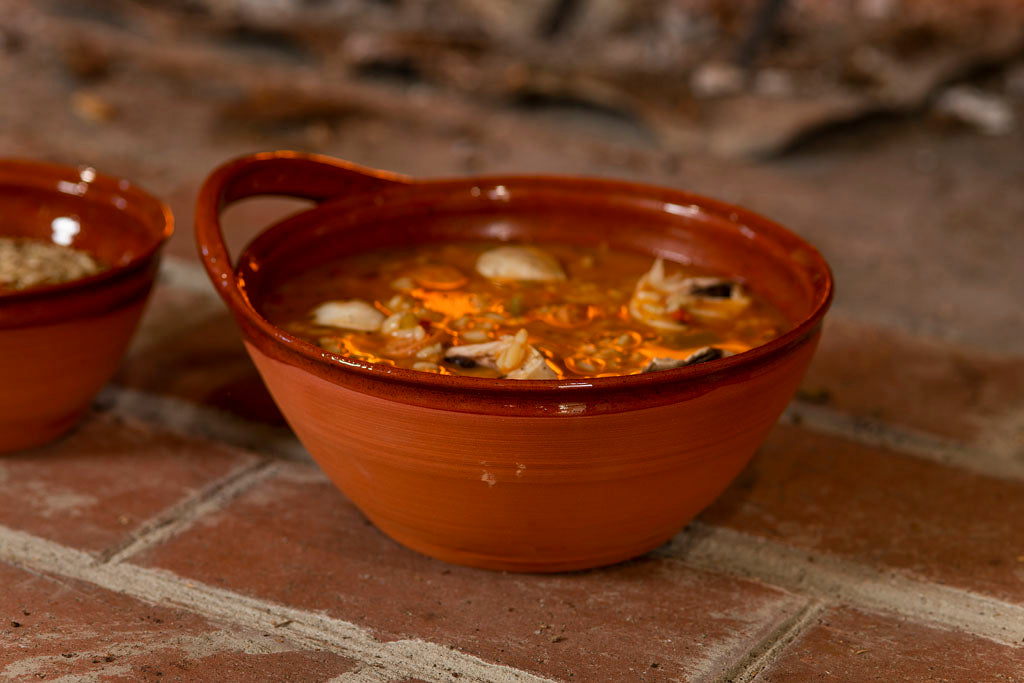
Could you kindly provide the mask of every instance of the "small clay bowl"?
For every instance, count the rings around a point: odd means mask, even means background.
[[[586,568],[626,560],[663,544],[722,492],[752,456],[793,395],[811,359],[833,291],[828,265],[812,246],[775,223],[743,209],[681,191],[616,181],[565,177],[477,177],[420,182],[322,157],[279,151],[242,158],[220,167],[206,180],[198,199],[195,234],[206,269],[242,329],[246,347],[273,397],[299,438],[336,485],[385,533],[413,549],[450,562],[494,569],[544,572]],[[757,349],[713,362],[649,374],[599,379],[520,381],[435,375],[359,361],[329,353],[270,324],[259,312],[271,283],[330,258],[374,248],[466,239],[539,240],[625,249],[682,260],[743,278],[794,322],[794,329]],[[297,196],[320,204],[271,226],[248,245],[233,268],[220,233],[219,212],[233,201],[260,194]]]
[[[173,231],[172,215],[165,205],[125,180],[105,176],[88,167],[75,168],[24,160],[0,160],[0,236],[37,238],[88,251],[109,267],[98,274],[69,282],[17,291],[0,291],[0,453],[34,447],[53,440],[74,425],[115,370],[137,324],[156,274],[160,247]]]

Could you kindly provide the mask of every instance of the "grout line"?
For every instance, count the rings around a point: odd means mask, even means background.
[[[999,456],[969,444],[919,431],[894,426],[875,420],[851,415],[827,408],[799,401],[792,401],[780,419],[780,423],[786,423],[812,431],[838,437],[868,446],[884,448],[926,460],[996,478],[1014,480],[1024,480],[1024,461]]]
[[[101,391],[93,404],[97,410],[135,419],[171,432],[194,438],[203,438],[247,451],[280,459],[309,463],[313,462],[307,451],[287,427],[281,427],[250,421],[220,410],[174,397],[155,394],[111,384]]]
[[[399,679],[388,673],[379,669],[369,666],[360,666],[352,670],[339,675],[326,682],[329,683],[388,683]]]
[[[371,680],[417,677],[428,681],[449,682],[453,678],[480,683],[545,683],[551,680],[509,666],[491,663],[448,646],[416,639],[407,639],[384,642],[375,638],[370,631],[355,624],[314,612],[288,607],[183,578],[165,570],[141,567],[130,563],[97,564],[91,555],[20,531],[0,526],[0,559],[28,570],[82,581],[153,604],[173,605],[216,621],[258,631],[272,631],[307,649],[325,648],[360,662],[378,677]],[[287,629],[273,626],[288,621]]]
[[[763,639],[738,662],[716,680],[720,683],[750,683],[803,633],[811,626],[826,609],[827,603],[820,600],[812,599],[793,615]]]
[[[273,476],[278,470],[278,463],[262,460],[237,467],[229,474],[212,482],[196,493],[171,506],[149,520],[124,542],[107,549],[98,557],[97,564],[117,564],[152,547],[162,544],[190,528],[199,518],[223,508],[231,501],[259,482]]]
[[[828,601],[839,601],[855,607],[892,613],[977,635],[1001,643],[1021,647],[1024,640],[1024,606],[958,588],[914,578],[898,570],[884,571],[814,551],[792,547],[725,528],[713,527],[695,521],[681,534],[657,551],[658,555],[677,559],[692,567],[759,581],[797,593]]]

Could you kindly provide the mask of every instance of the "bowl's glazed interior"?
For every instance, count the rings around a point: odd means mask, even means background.
[[[111,376],[135,328],[155,276],[159,249],[174,229],[170,210],[161,202],[125,180],[103,175],[88,167],[69,167],[23,160],[0,160],[0,236],[41,240],[88,251],[107,267],[99,273],[80,279],[16,291],[0,291],[0,429],[0,453],[44,444],[70,428],[87,408],[92,397]]]
[[[813,247],[778,225],[742,209],[687,193],[613,181],[572,178],[500,177],[393,184],[380,190],[332,200],[278,223],[259,235],[240,255],[236,277],[247,306],[264,332],[288,341],[290,350],[320,364],[333,355],[275,328],[258,314],[264,296],[279,282],[307,268],[347,254],[384,247],[470,239],[533,240],[593,245],[598,243],[704,267],[740,279],[784,314],[795,326],[790,332],[737,358],[662,373],[587,381],[587,386],[608,393],[700,375],[740,363],[749,366],[806,337],[819,324],[833,292],[828,266]],[[484,401],[495,386],[492,380],[421,373],[346,359],[344,369],[416,384],[419,388],[481,393]],[[556,382],[516,382],[510,390],[531,391],[522,399],[532,401]],[[579,393],[581,382],[564,381]]]
[[[224,271],[226,251],[212,243],[225,193],[233,199],[273,189],[293,161],[297,176],[318,165],[334,173],[361,173],[340,162],[279,153],[236,162],[219,170],[204,188],[197,212],[197,234],[206,265],[244,332],[247,349],[290,425],[328,475],[383,531],[412,548],[449,561],[490,568],[529,571],[578,569],[627,559],[661,544],[718,495],[751,457],[795,391],[813,353],[832,291],[829,268],[813,247],[776,224],[744,210],[683,192],[613,181],[556,177],[510,177],[418,182],[374,181],[349,194],[321,192],[321,205],[271,226],[245,249],[234,272]],[[264,297],[279,280],[336,256],[381,247],[466,239],[531,240],[609,246],[687,262],[739,278],[793,321],[793,329],[763,346],[722,360],[648,374],[580,380],[496,380],[418,372],[336,356],[271,325],[259,312]],[[230,193],[234,173],[250,191]]]
[[[243,253],[239,270],[251,301],[258,311],[267,287],[310,267],[345,255],[377,248],[463,240],[543,241],[587,245],[604,242],[613,250],[630,250],[718,271],[741,279],[767,299],[797,326],[813,313],[824,292],[824,275],[813,267],[820,256],[779,229],[771,232],[755,231],[733,210],[718,211],[705,200],[688,195],[664,201],[630,192],[635,186],[598,180],[509,178],[434,182],[400,187],[374,195],[371,212],[356,199],[328,203],[277,225],[261,234]]]
[[[5,217],[0,226],[0,236],[32,238],[88,251],[108,266],[122,267],[144,259],[156,250],[170,234],[172,227],[167,207],[127,181],[106,176],[87,166],[75,168],[36,162],[0,160],[0,203]]]

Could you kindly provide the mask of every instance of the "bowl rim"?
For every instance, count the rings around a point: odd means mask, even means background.
[[[245,157],[223,165],[208,177],[207,184],[233,167],[250,162],[299,159],[356,169],[384,181],[355,194],[326,200],[319,205],[285,218],[260,232],[242,251],[234,268],[235,283],[218,282],[211,271],[211,279],[237,317],[241,316],[273,345],[297,355],[313,365],[329,371],[351,373],[366,379],[443,392],[522,394],[524,399],[558,390],[642,389],[731,375],[759,365],[803,343],[818,330],[834,296],[834,277],[826,260],[813,245],[781,225],[755,212],[701,195],[665,187],[613,179],[576,175],[481,175],[452,178],[414,180],[359,167],[327,157],[291,152],[273,152]],[[320,223],[324,216],[354,208],[385,204],[397,197],[429,190],[446,191],[504,185],[513,195],[516,184],[585,187],[585,192],[615,192],[629,197],[662,201],[672,197],[676,205],[696,205],[700,211],[753,231],[754,235],[761,233],[771,241],[798,245],[809,260],[804,269],[821,274],[821,283],[814,282],[815,290],[810,313],[781,336],[747,351],[717,360],[664,371],[607,377],[536,380],[492,379],[430,373],[349,358],[323,349],[272,324],[254,306],[245,289],[245,270],[251,250],[270,235],[293,228],[296,223]],[[230,296],[230,284],[236,285],[238,297]],[[202,212],[197,210],[197,226]],[[200,238],[200,250],[206,255]],[[201,192],[200,207],[205,203]]]
[[[127,197],[128,201],[142,202],[158,209],[162,225],[160,233],[150,246],[140,252],[127,262],[111,266],[95,274],[60,283],[40,285],[21,290],[0,290],[0,307],[22,303],[61,297],[67,294],[87,289],[98,288],[131,272],[144,268],[174,233],[174,219],[170,208],[166,203],[127,179],[99,172],[89,164],[74,166],[21,158],[0,158],[0,186],[32,188],[52,193],[61,194],[87,201],[87,191],[77,192],[61,189],[59,182],[71,183],[77,186],[81,183],[109,189]],[[91,179],[85,181],[84,174],[88,174]],[[0,237],[7,236],[0,232]]]

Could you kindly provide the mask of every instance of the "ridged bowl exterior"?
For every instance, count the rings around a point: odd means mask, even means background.
[[[677,403],[599,415],[551,417],[484,415],[406,404],[361,393],[264,354],[251,343],[246,346],[269,390],[303,443],[330,478],[384,533],[415,550],[453,563],[512,571],[556,571],[581,569],[629,559],[663,544],[720,494],[748,462],[793,395],[817,344],[815,335],[780,362],[742,383],[719,385],[698,396]]]

